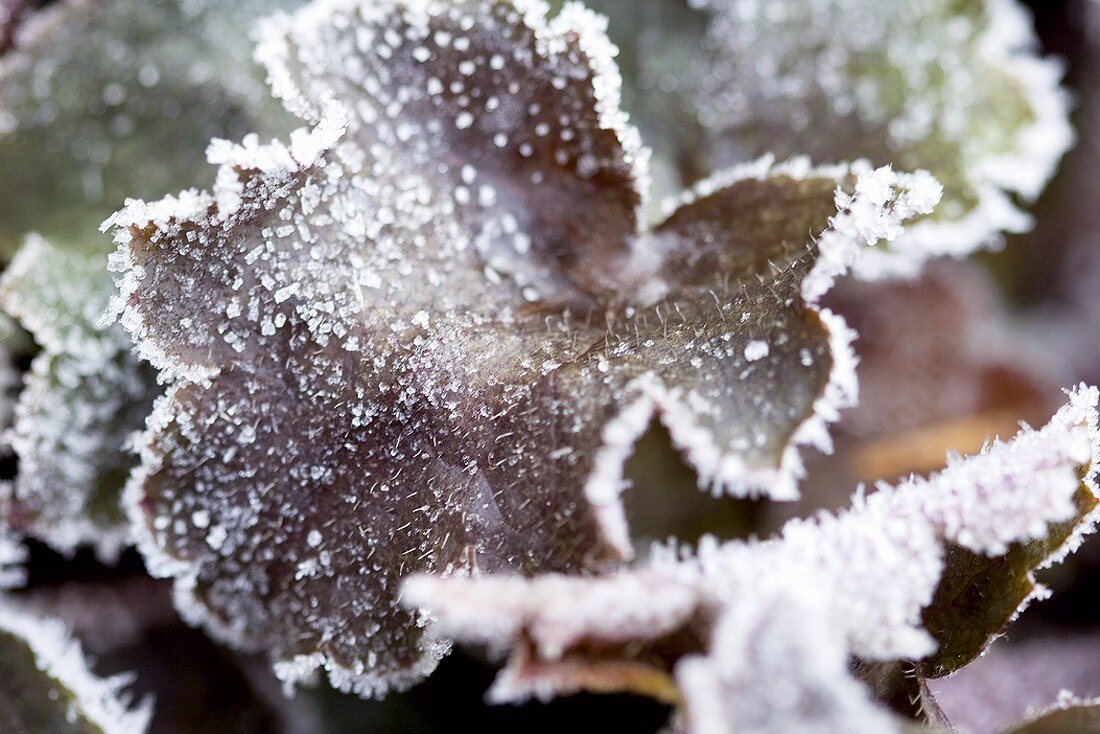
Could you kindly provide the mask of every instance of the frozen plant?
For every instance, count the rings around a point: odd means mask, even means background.
[[[508,658],[489,698],[502,703],[588,692],[643,694],[672,708],[672,732],[951,731],[929,685],[974,661],[1045,588],[1035,575],[1074,552],[1096,525],[1097,390],[1081,384],[1051,421],[932,474],[858,488],[835,463],[828,481],[853,493],[847,510],[790,519],[774,534],[748,516],[799,500],[810,454],[831,451],[830,426],[859,401],[858,336],[830,302],[872,320],[889,298],[948,311],[940,330],[919,305],[892,325],[929,353],[873,355],[871,403],[856,416],[902,431],[924,425],[920,416],[1017,409],[988,370],[1020,377],[1042,418],[1050,376],[996,307],[1001,344],[973,343],[968,297],[994,292],[980,275],[937,289],[935,277],[828,301],[837,278],[917,274],[934,255],[963,255],[1030,225],[1021,207],[1039,194],[1073,139],[1060,63],[1041,56],[1027,15],[1014,0],[650,0],[571,2],[532,0],[329,0],[231,3],[212,0],[4,0],[0,17],[0,351],[0,413],[10,451],[0,492],[0,565],[14,621],[0,661],[19,683],[37,670],[70,728],[141,730],[148,708],[128,712],[115,685],[92,686],[103,706],[85,706],[27,632],[28,609],[65,618],[93,650],[144,650],[209,632],[248,709],[273,669],[287,692],[325,680],[341,692],[377,699],[421,683],[457,642]],[[667,515],[689,498],[713,501],[714,514],[743,512],[760,537],[643,544],[630,503]],[[693,483],[645,496],[633,491],[632,455],[661,431]],[[221,675],[136,656],[138,673],[169,683],[167,714],[152,721],[173,732],[172,677],[203,676],[199,701]],[[162,619],[152,585],[149,608],[126,589],[138,560],[151,575],[170,579],[178,618]],[[1066,697],[1025,727],[1095,715],[1088,700]],[[83,586],[49,574],[80,574],[86,549],[116,569]],[[274,718],[331,727],[325,705],[287,706]],[[37,688],[0,705],[27,732]],[[936,378],[894,388],[908,366],[938,363]],[[893,416],[892,402],[935,393],[921,415]],[[259,653],[260,675],[236,653]],[[100,620],[117,617],[120,644]]]

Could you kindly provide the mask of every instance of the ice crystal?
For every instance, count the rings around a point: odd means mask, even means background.
[[[766,159],[700,183],[661,226],[642,223],[647,154],[619,107],[619,78],[600,19],[577,4],[548,19],[545,3],[526,1],[323,0],[266,25],[259,51],[278,96],[311,125],[283,143],[213,143],[209,158],[220,165],[215,188],[149,203],[133,201],[112,219],[124,279],[119,308],[140,349],[174,382],[154,413],[128,499],[154,571],[174,576],[183,612],[234,643],[266,648],[291,683],[324,666],[335,685],[368,695],[407,685],[429,671],[447,645],[422,629],[422,616],[397,604],[398,581],[413,571],[569,571],[602,567],[632,552],[619,498],[623,462],[651,419],[660,418],[707,489],[794,497],[799,444],[827,445],[825,426],[854,395],[849,331],[814,302],[867,244],[899,235],[903,220],[929,212],[941,190],[928,174],[904,175],[859,164],[814,170],[804,160],[776,166]]]
[[[126,675],[102,680],[91,674],[78,644],[71,640],[61,622],[26,614],[13,607],[9,600],[0,598],[0,723],[5,731],[14,734],[140,734],[146,730],[151,713],[151,701],[131,709],[119,696],[119,689],[127,680]]]
[[[0,279],[0,306],[27,328],[42,350],[32,363],[16,408],[10,439],[19,461],[18,476],[3,509],[9,523],[69,554],[79,545],[93,544],[104,558],[114,558],[129,539],[129,530],[119,500],[124,481],[135,461],[128,439],[142,427],[155,397],[155,380],[151,369],[138,363],[128,335],[120,326],[106,328],[96,325],[108,307],[113,281],[106,267],[106,257],[58,250],[37,237],[31,237]]]
[[[1001,233],[1025,230],[1031,223],[1013,201],[1014,194],[1030,202],[1041,192],[1073,138],[1068,120],[1069,96],[1060,86],[1061,62],[1040,58],[1029,12],[1016,0],[918,0],[910,3],[872,0],[644,0],[590,0],[591,6],[610,15],[612,39],[622,47],[633,93],[627,97],[645,135],[677,147],[663,169],[695,174],[769,151],[778,155],[808,154],[820,162],[865,157],[878,164],[891,163],[902,169],[928,168],[945,186],[944,202],[933,217],[919,223],[890,245],[890,255],[864,258],[858,270],[867,276],[886,270],[912,273],[931,254],[964,255]],[[670,89],[678,93],[680,104],[668,104]]]
[[[1096,408],[1100,391],[1081,388],[1042,431],[1023,430],[1012,442],[993,446],[976,457],[957,461],[932,479],[912,479],[896,487],[883,486],[844,513],[790,522],[776,539],[761,543],[702,544],[697,554],[684,559],[659,555],[647,566],[589,580],[549,575],[532,580],[506,576],[443,579],[421,575],[405,583],[405,602],[428,608],[445,634],[513,655],[490,695],[501,701],[577,691],[594,669],[631,664],[650,673],[617,680],[623,690],[651,690],[633,683],[664,674],[677,689],[689,732],[891,731],[845,673],[850,654],[867,661],[943,659],[970,647],[970,635],[981,634],[984,647],[1027,599],[1038,594],[1030,574],[1073,550],[1096,523],[1097,490],[1094,479],[1100,447]],[[1020,583],[986,576],[985,562],[1030,585],[1023,601],[1016,593]],[[965,623],[945,627],[934,622],[960,605],[972,612]],[[942,663],[936,675],[953,670]],[[972,554],[962,563],[959,550]]]

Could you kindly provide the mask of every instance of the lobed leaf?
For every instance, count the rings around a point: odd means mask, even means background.
[[[869,283],[846,278],[824,298],[824,306],[841,315],[859,336],[853,347],[858,358],[859,405],[847,411],[834,429],[836,449],[832,455],[809,455],[801,500],[793,503],[773,503],[763,508],[764,518],[756,532],[778,529],[786,520],[822,509],[837,510],[847,505],[853,485],[895,480],[913,473],[925,475],[943,468],[947,455],[977,453],[991,435],[1010,436],[1022,420],[1032,425],[1043,425],[1061,404],[1060,385],[1071,384],[1076,376],[1061,360],[1051,359],[1044,339],[1020,323],[984,268],[973,262],[940,261],[929,264],[919,278]]]
[[[545,576],[532,580],[503,576],[443,579],[422,575],[405,583],[405,603],[427,607],[444,634],[513,654],[489,696],[510,701],[568,693],[585,686],[586,677],[571,674],[574,669],[597,671],[609,661],[645,666],[676,681],[689,731],[728,731],[750,720],[760,732],[804,731],[820,725],[829,731],[892,731],[855,682],[844,674],[850,655],[869,661],[917,660],[957,645],[957,630],[927,627],[929,611],[942,613],[956,587],[986,591],[982,603],[995,610],[1005,602],[998,589],[963,585],[950,548],[961,547],[993,561],[1011,558],[1017,544],[1043,548],[1026,571],[1013,563],[1013,571],[1021,574],[1074,548],[1095,525],[1096,512],[1083,513],[1078,499],[1083,485],[1095,504],[1099,390],[1082,388],[1042,431],[1023,430],[1010,444],[999,444],[928,479],[915,479],[859,498],[848,512],[789,522],[778,538],[761,543],[703,544],[695,557],[657,557],[649,566],[591,579]]]
[[[17,477],[2,506],[8,522],[23,532],[42,540],[61,552],[71,554],[80,545],[94,545],[101,558],[114,559],[130,541],[130,530],[120,504],[121,487],[137,460],[129,446],[131,436],[142,428],[157,393],[153,370],[136,359],[128,334],[120,326],[102,327],[96,325],[108,307],[113,281],[105,266],[107,255],[59,250],[37,237],[30,237],[0,280],[0,306],[24,325],[41,348],[24,379],[25,384],[17,402],[10,442],[19,460]]]
[[[151,701],[131,709],[118,697],[118,691],[126,676],[100,680],[91,674],[78,644],[70,640],[60,622],[28,615],[14,608],[9,600],[0,600],[0,723],[5,731],[14,734],[139,734],[146,730],[151,713]]]
[[[269,23],[259,49],[277,94],[313,127],[272,145],[216,143],[210,160],[221,165],[212,193],[189,192],[151,204],[134,201],[112,219],[125,283],[118,307],[140,350],[174,382],[151,421],[130,504],[155,571],[174,576],[185,614],[235,643],[268,649],[283,677],[294,683],[323,666],[336,686],[369,695],[408,685],[430,670],[447,645],[423,629],[422,615],[397,605],[398,581],[414,571],[581,571],[615,563],[632,551],[619,500],[623,462],[653,416],[663,422],[706,488],[790,499],[800,472],[797,445],[828,442],[825,426],[853,396],[847,328],[814,303],[867,243],[899,234],[902,221],[930,210],[940,191],[931,177],[852,166],[813,170],[804,162],[748,165],[700,185],[662,225],[641,224],[646,153],[618,107],[618,74],[598,17],[573,4],[551,20],[541,3],[325,0]]]
[[[1032,221],[1016,207],[1014,196],[1031,202],[1042,190],[1073,141],[1068,93],[1059,86],[1063,71],[1059,61],[1041,57],[1028,9],[1015,0],[920,0],[914,3],[867,0],[647,0],[643,11],[634,0],[589,0],[596,9],[610,14],[612,39],[624,49],[631,97],[644,135],[674,144],[674,160],[689,177],[769,152],[781,157],[806,153],[818,162],[863,158],[904,170],[929,169],[945,187],[944,201],[933,216],[917,223],[880,255],[864,258],[857,270],[866,277],[894,271],[915,274],[930,254],[962,256],[1006,233],[1028,230]],[[678,103],[661,104],[671,89]]]

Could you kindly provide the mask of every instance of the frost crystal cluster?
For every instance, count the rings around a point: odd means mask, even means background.
[[[1029,15],[1015,0],[590,0],[240,0],[0,0],[0,610],[0,726],[19,732],[185,732],[178,680],[196,679],[195,699],[230,679],[243,710],[273,710],[286,732],[343,731],[348,699],[309,694],[271,704],[276,677],[286,692],[324,682],[347,694],[379,699],[422,683],[457,642],[507,659],[488,699],[509,704],[585,692],[639,694],[663,703],[673,733],[889,733],[951,727],[928,686],[978,659],[1030,602],[1049,593],[1035,575],[1077,550],[1097,524],[1098,391],[1067,370],[1068,402],[1058,410],[1044,390],[1053,375],[1021,357],[1041,351],[999,310],[998,343],[970,344],[970,314],[939,303],[944,329],[906,313],[895,351],[869,341],[866,371],[848,312],[877,339],[892,303],[937,300],[936,286],[994,290],[978,276],[911,281],[902,288],[885,275],[917,276],[934,256],[962,256],[1031,226],[1026,212],[1074,141],[1061,63],[1040,55]],[[945,425],[937,377],[892,385],[927,364],[965,392],[956,412],[1000,411]],[[959,438],[985,448],[938,471],[891,481],[932,452],[934,468]],[[984,428],[1018,424],[1023,404],[1050,421],[1003,443]],[[1070,697],[1022,726],[1094,714],[1087,700]],[[93,675],[62,622],[38,620],[38,612],[64,619],[99,658]],[[166,636],[195,654],[218,663],[162,661]],[[894,426],[902,438],[883,448],[858,425]],[[865,371],[874,380],[871,399],[846,426]],[[166,691],[164,708],[129,704],[133,691]],[[831,292],[851,274],[879,282],[849,291]],[[832,459],[832,426],[841,421],[842,452]],[[886,466],[870,489],[861,467]],[[904,398],[928,409],[894,416]],[[225,728],[212,714],[200,731]]]

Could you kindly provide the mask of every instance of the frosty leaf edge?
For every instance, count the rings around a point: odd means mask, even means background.
[[[152,715],[152,702],[149,698],[132,708],[124,701],[120,689],[129,683],[129,676],[121,675],[103,679],[92,674],[79,644],[71,638],[60,621],[30,615],[20,610],[7,600],[0,597],[0,654],[6,658],[0,664],[5,669],[6,679],[0,686],[6,699],[15,690],[20,698],[18,705],[30,708],[62,709],[51,714],[34,714],[26,723],[29,727],[51,720],[54,726],[72,726],[74,731],[94,731],[103,734],[140,734],[146,730]],[[22,665],[32,662],[35,669],[31,679],[16,680],[9,676],[29,673]],[[16,723],[20,720],[19,711],[6,712]],[[6,657],[14,652],[15,659]]]

